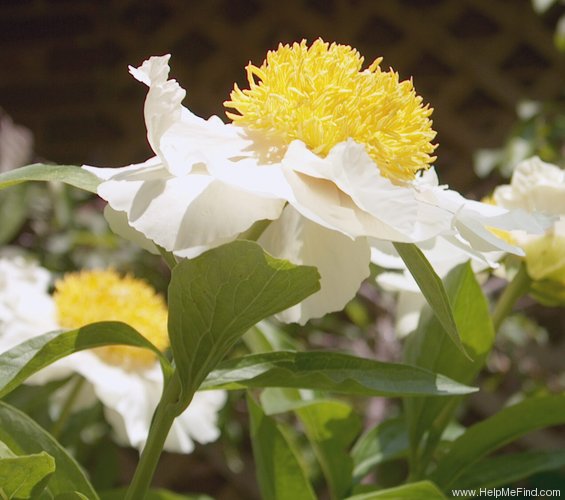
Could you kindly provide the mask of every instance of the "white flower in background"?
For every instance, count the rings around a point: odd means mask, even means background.
[[[173,80],[169,80],[169,56],[153,57],[129,71],[149,88],[144,110],[148,139],[155,156],[144,163],[116,169],[85,167],[103,179],[97,193],[110,204],[105,213],[113,229],[127,237],[153,242],[180,257],[190,257],[240,236],[258,220],[272,221],[258,240],[269,253],[296,263],[315,265],[321,273],[321,290],[278,316],[285,321],[304,321],[342,308],[355,294],[362,280],[369,275],[370,239],[419,243],[441,233],[459,239],[459,244],[476,246],[478,251],[510,246],[493,236],[484,226],[540,228],[532,218],[517,221],[500,208],[471,202],[439,185],[432,170],[428,175],[417,175],[434,161],[431,110],[415,92],[411,81],[400,82],[395,71],[382,72],[379,59],[363,70],[363,58],[351,47],[316,40],[310,47],[305,42],[278,46],[259,67],[250,64],[247,68],[249,89],[241,90],[236,85],[226,106],[232,123],[224,124],[217,116],[204,121],[181,105],[186,92]]]
[[[544,233],[535,235],[521,230],[495,232],[508,242],[510,249],[519,246],[530,276],[534,281],[534,293],[539,300],[545,303],[565,303],[565,250],[565,172],[557,166],[546,163],[535,157],[518,164],[514,171],[510,184],[497,187],[492,196],[492,207],[513,210],[513,214],[538,213],[537,218],[548,228]],[[387,291],[398,292],[397,313],[397,333],[402,336],[415,329],[425,300],[419,291],[417,285],[400,258],[396,256],[393,247],[382,242],[373,248],[372,261],[382,267],[400,272],[383,272],[377,278],[377,283]],[[499,267],[498,263],[507,253],[500,251],[479,253],[471,251],[458,243],[457,239],[440,236],[418,244],[440,277],[445,277],[452,268],[470,259],[475,272],[480,272],[490,268],[496,268],[498,274],[504,274],[504,266]],[[501,250],[510,250],[500,244]]]
[[[499,186],[494,190],[493,200],[496,205],[504,208],[517,209],[523,209],[531,212],[535,211],[558,216],[565,217],[565,171],[557,166],[543,161],[538,157],[533,157],[518,164],[514,170],[510,184]]]
[[[557,166],[541,161],[537,156],[520,163],[515,169],[509,184],[497,187],[492,196],[494,204],[507,208],[517,208],[544,213],[555,217],[555,221],[543,235],[532,235],[519,231],[511,231],[507,238],[522,248],[526,254],[524,258],[528,274],[533,281],[531,287],[532,294],[541,302],[548,305],[565,305],[565,171]]]
[[[28,261],[21,254],[11,256],[0,256],[0,343],[2,351],[8,350],[21,342],[40,333],[44,333],[58,328],[55,305],[47,292],[51,279],[49,272],[32,261]]]
[[[167,311],[164,301],[143,281],[127,276],[122,278],[114,271],[86,271],[68,274],[58,282],[52,298],[47,291],[49,275],[46,270],[18,259],[14,261],[0,258],[0,351],[4,351],[27,339],[52,330],[64,328],[76,328],[92,322],[113,320],[126,322],[135,328],[161,350],[168,348]],[[118,443],[135,447],[141,450],[146,440],[152,416],[161,395],[163,383],[162,373],[155,354],[145,349],[122,346],[107,346],[92,350],[79,352],[60,360],[32,377],[28,382],[36,384],[78,373],[87,380],[90,390],[103,405],[105,417],[112,427],[115,438]],[[186,453],[192,451],[195,442],[206,443],[215,440],[219,435],[217,424],[217,413],[225,403],[226,395],[224,391],[197,392],[188,409],[175,420],[165,444],[165,450]]]

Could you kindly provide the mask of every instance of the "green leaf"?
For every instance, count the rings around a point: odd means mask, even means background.
[[[259,405],[249,395],[247,399],[251,423],[251,437],[259,484],[263,498],[270,500],[315,500],[316,496],[295,451],[285,435],[282,425],[278,424],[270,417],[266,416]]]
[[[535,474],[565,467],[565,450],[549,450],[547,451],[533,451],[502,455],[482,460],[469,468],[457,481],[457,487],[463,489],[492,488],[512,484],[517,481],[525,479]]]
[[[448,452],[443,456],[436,470],[431,474],[431,479],[446,490],[451,484],[457,484],[458,478],[483,457],[510,442],[529,432],[546,427],[565,423],[565,395],[556,395],[528,399],[509,407],[503,409],[493,416],[468,428],[465,433],[453,442]]]
[[[55,470],[55,460],[48,453],[42,452],[41,453],[19,456],[0,458],[0,497],[18,499],[36,498],[44,490],[46,483]]]
[[[8,171],[0,174],[0,190],[7,187],[29,181],[59,181],[96,194],[97,187],[100,181],[95,175],[80,167],[67,165],[53,165],[37,163]]]
[[[330,489],[332,498],[342,499],[352,486],[353,461],[349,453],[349,447],[362,428],[359,417],[353,411],[352,407],[344,402],[333,400],[318,400],[302,406],[295,410],[303,425],[305,433],[312,446]]]
[[[428,481],[421,481],[383,490],[378,490],[374,492],[360,494],[347,498],[346,500],[427,500],[446,500],[446,498],[434,484]]]
[[[286,388],[268,387],[261,391],[260,396],[260,403],[262,408],[266,415],[270,416],[293,411],[301,407],[312,403],[312,401],[317,400],[312,393],[314,391],[309,391],[311,398],[307,399],[303,398],[300,390],[292,388]]]
[[[206,252],[195,259],[185,260],[173,268],[169,291],[169,332],[173,354],[182,385],[182,393],[179,411],[183,410],[189,402],[194,391],[243,334],[260,320],[296,304],[319,289],[319,274],[315,268],[295,265],[283,260],[275,259],[264,252],[258,244],[248,241],[235,241]]]
[[[163,489],[153,489],[148,491],[145,497],[145,500],[214,500],[207,495],[195,494],[179,494]],[[127,487],[104,492],[100,494],[100,500],[123,500],[127,491]]]
[[[82,494],[78,492],[68,492],[57,495],[54,500],[89,500],[89,498]]]
[[[85,474],[77,463],[55,439],[25,414],[1,401],[0,402],[0,438],[17,456],[47,453],[54,459],[56,467],[49,479],[46,489],[53,495],[75,491],[84,495],[90,500],[97,500],[98,496],[88,480]]]
[[[10,190],[0,194],[0,214],[10,214],[2,218],[2,224],[0,224],[0,244],[4,244],[10,242],[18,233],[25,222],[27,215],[26,193],[25,186],[17,186]]]
[[[171,370],[169,362],[159,350],[139,333],[127,324],[119,322],[98,322],[71,331],[54,331],[29,339],[0,355],[0,397],[4,396],[17,387],[30,376],[41,369],[70,354],[83,350],[108,345],[119,344],[145,348],[153,350],[160,360],[166,379]]]
[[[421,368],[401,364],[381,362],[339,353],[325,352],[272,352],[252,355],[225,361],[207,377],[201,388],[206,389],[221,388],[231,390],[255,387],[287,387],[315,389],[365,396],[450,395],[474,393],[475,389],[455,382],[441,375],[435,374]]]
[[[413,276],[421,291],[440,323],[455,345],[465,356],[468,356],[463,346],[447,293],[441,280],[429,262],[421,251],[415,244],[394,242],[394,246],[400,256]]]
[[[381,463],[401,457],[406,455],[409,447],[408,436],[406,425],[403,419],[399,418],[387,420],[374,427],[361,436],[353,448],[352,453],[352,457],[354,462],[353,481],[358,482],[370,472],[372,468]]]
[[[417,329],[407,339],[404,356],[406,362],[446,376],[463,384],[471,384],[482,368],[488,354],[492,348],[495,334],[486,300],[469,263],[464,263],[452,269],[445,279],[444,286],[451,300],[454,316],[465,350],[471,354],[472,360],[462,354],[450,340],[437,316],[433,315],[430,310],[424,311]],[[411,443],[416,448],[423,436],[427,433],[426,453],[430,454],[436,445],[459,403],[461,398],[421,398],[407,400],[405,404]]]

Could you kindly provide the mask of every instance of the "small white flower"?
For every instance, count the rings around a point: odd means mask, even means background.
[[[156,156],[141,164],[115,169],[87,168],[103,180],[97,193],[109,203],[105,213],[113,230],[150,246],[152,242],[181,257],[189,257],[238,237],[259,220],[273,221],[259,240],[272,255],[319,267],[322,290],[279,316],[286,321],[303,322],[341,308],[354,296],[362,280],[369,275],[370,239],[420,243],[442,233],[459,239],[462,245],[476,246],[478,251],[510,246],[493,236],[484,226],[524,227],[539,229],[535,221],[508,219],[506,210],[469,201],[439,185],[433,171],[422,177],[415,176],[435,159],[429,106],[423,106],[410,81],[399,82],[397,73],[381,71],[378,60],[362,70],[363,59],[352,47],[316,41],[309,48],[305,42],[282,46],[268,54],[263,66],[248,66],[249,89],[241,90],[236,86],[226,106],[237,111],[227,113],[234,123],[224,124],[217,116],[204,121],[181,105],[185,92],[175,80],[169,80],[169,56],[148,58],[139,68],[130,68],[131,74],[149,87],[145,108],[146,134]]]
[[[129,277],[121,277],[112,271],[91,271],[66,275],[62,281],[57,283],[54,297],[48,294],[49,272],[33,263],[28,263],[19,257],[14,259],[0,258],[0,353],[26,340],[49,331],[65,328],[75,328],[95,321],[112,320],[128,322],[161,349],[168,347],[166,324],[167,311],[163,301],[142,281]],[[145,350],[121,346],[109,346],[92,350],[79,352],[62,359],[31,377],[27,383],[40,384],[77,373],[83,376],[89,384],[85,389],[86,395],[93,393],[103,406],[105,416],[118,443],[142,449],[146,441],[152,416],[160,398],[163,386],[162,372],[155,355]],[[188,409],[175,420],[165,443],[165,450],[189,454],[194,449],[194,442],[206,443],[218,439],[217,413],[226,402],[226,393],[222,391],[197,392]],[[55,400],[56,405],[62,402]]]

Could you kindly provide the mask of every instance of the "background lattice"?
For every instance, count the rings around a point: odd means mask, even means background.
[[[155,0],[151,1],[1,0],[0,13],[0,104],[20,122],[31,128],[35,134],[38,154],[53,161],[102,165],[121,165],[143,160],[149,155],[141,109],[146,89],[127,74],[127,64],[138,64],[149,55],[172,52],[172,73],[189,92],[185,104],[199,115],[223,114],[222,104],[235,81],[245,83],[244,65],[250,60],[260,64],[267,50],[282,42],[320,37],[353,45],[370,60],[383,55],[385,67],[391,65],[405,78],[413,76],[417,90],[435,109],[434,118],[439,144],[437,163],[442,179],[461,189],[468,189],[473,181],[471,153],[478,148],[499,146],[515,118],[514,108],[519,99],[555,99],[562,93],[565,63],[552,44],[554,13],[542,19],[533,12],[529,0],[291,0],[282,2],[254,0],[213,0],[207,1]]]

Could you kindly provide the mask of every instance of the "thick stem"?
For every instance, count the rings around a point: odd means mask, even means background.
[[[131,483],[126,494],[125,500],[140,500],[144,499],[150,486],[154,474],[166,439],[176,416],[177,403],[180,395],[181,389],[180,382],[177,374],[173,372],[173,375],[164,389],[162,397],[156,409],[150,428],[148,438],[142,453]]]
[[[257,241],[272,221],[270,220],[259,220],[254,223],[248,230],[242,233],[239,237],[239,239],[247,240],[252,241]]]
[[[499,298],[496,304],[492,315],[492,319],[495,332],[498,331],[503,321],[511,312],[517,300],[523,296],[529,289],[531,283],[531,279],[527,273],[526,266],[522,263],[517,273],[505,289]]]

